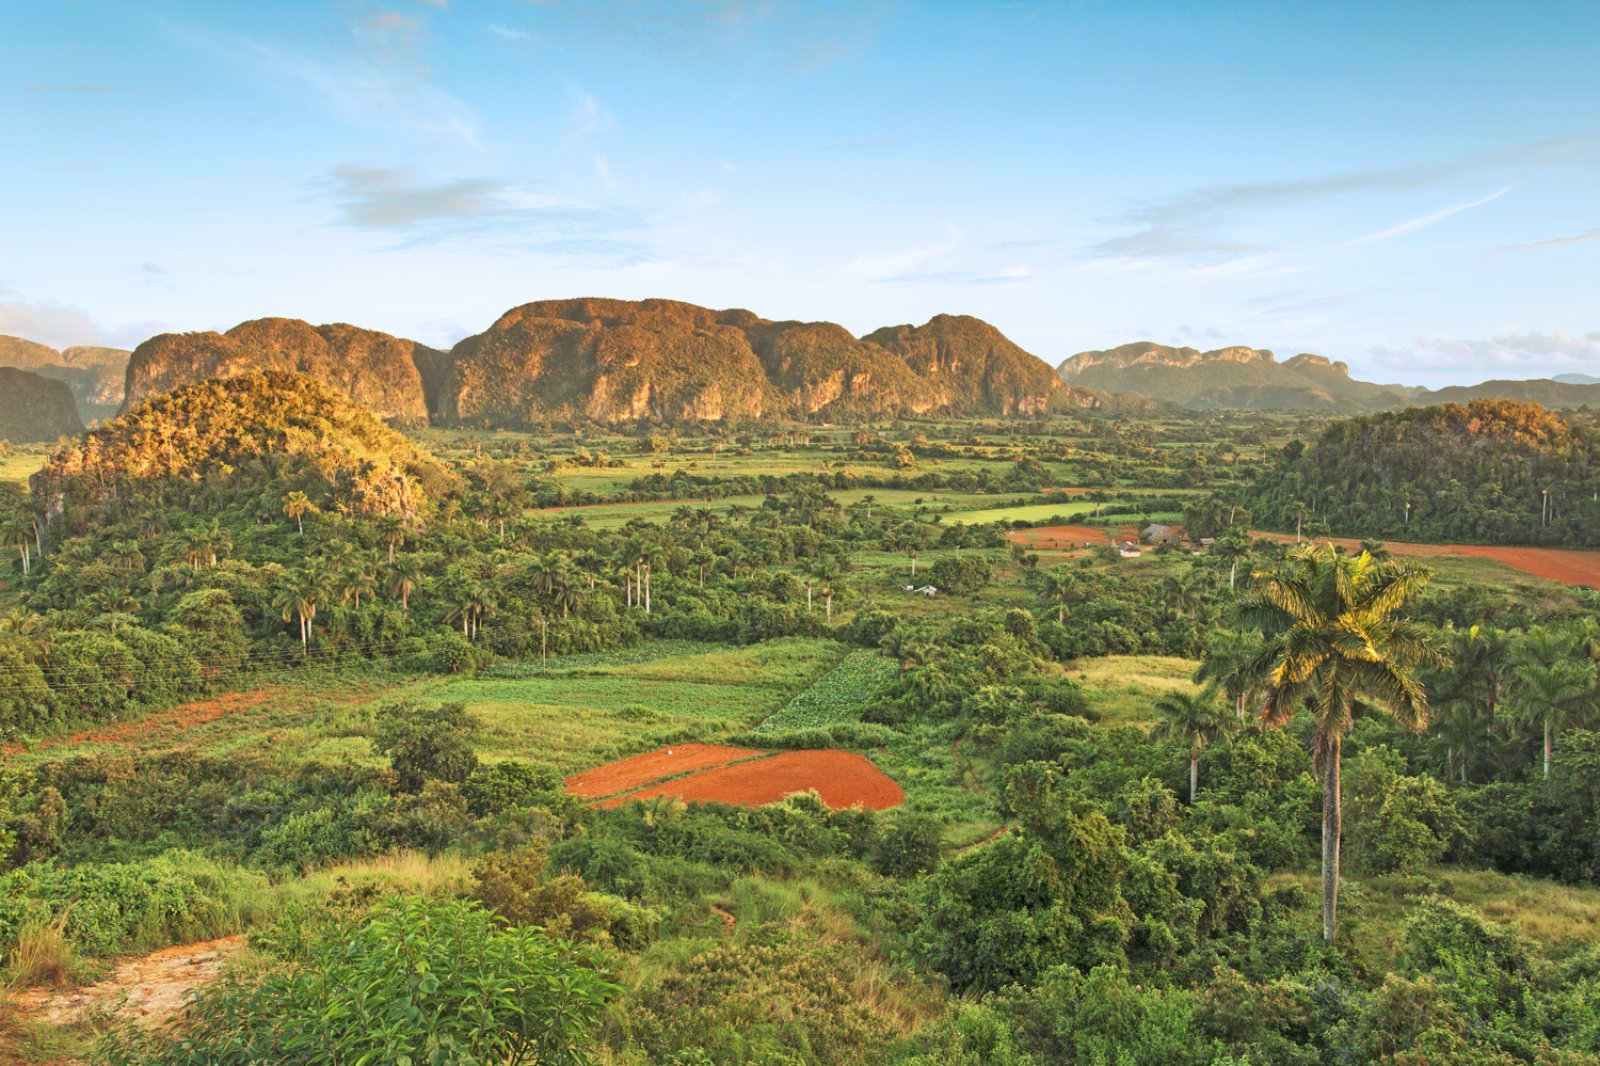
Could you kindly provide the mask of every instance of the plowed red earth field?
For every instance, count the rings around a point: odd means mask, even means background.
[[[607,797],[638,788],[677,774],[714,767],[765,754],[763,750],[702,744],[683,744],[632,757],[588,770],[565,779],[567,792],[586,798]]]
[[[1110,544],[1113,539],[1107,529],[1070,525],[1058,525],[1012,530],[1009,535],[1011,539],[1032,550],[1065,551],[1079,549],[1087,542],[1092,545]]]
[[[777,801],[790,793],[815,790],[826,805],[837,810],[859,804],[877,811],[897,806],[904,801],[904,793],[896,783],[860,754],[836,750],[789,751],[772,756],[705,770],[601,801],[600,805],[609,807],[662,795],[672,795],[688,802],[716,802],[747,805],[760,805]],[[626,767],[630,759],[585,774]]]
[[[1385,542],[1385,548],[1394,556],[1406,558],[1430,558],[1453,555],[1488,559],[1535,576],[1565,584],[1600,588],[1600,552],[1556,549],[1470,545],[1440,545]],[[1333,537],[1330,542],[1351,551],[1360,550],[1360,541]],[[1253,532],[1251,536],[1266,537],[1286,542],[1293,541],[1293,535]]]

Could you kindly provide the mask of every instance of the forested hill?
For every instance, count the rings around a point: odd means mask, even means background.
[[[1101,407],[1106,396],[1060,383],[1048,364],[1011,342],[993,326],[969,316],[938,315],[922,326],[889,326],[860,339],[833,322],[770,321],[745,310],[716,310],[671,300],[570,299],[532,302],[509,310],[489,327],[445,352],[390,335],[345,325],[314,326],[293,319],[260,319],[221,333],[160,334],[134,351],[127,373],[126,406],[192,382],[265,370],[292,370],[320,380],[388,419],[523,428],[553,420],[619,423],[647,419],[675,422],[751,420],[781,416],[826,421],[909,415],[1037,416],[1060,407]]]
[[[1445,404],[1347,419],[1334,423],[1309,445],[1291,441],[1258,480],[1251,506],[1259,521],[1280,529],[1294,528],[1297,518],[1335,535],[1432,541],[1600,547],[1600,505],[1594,498],[1600,483],[1600,431],[1569,424],[1537,405],[1503,400],[1480,400],[1467,404]]]
[[[206,512],[259,491],[270,482],[279,485],[264,507],[277,512],[284,484],[294,485],[344,511],[412,520],[421,517],[432,491],[449,476],[427,455],[364,408],[310,377],[281,371],[268,371],[231,378],[207,380],[157,397],[57,450],[31,482],[36,501],[56,520],[63,515],[74,529],[118,508],[147,512],[169,506]]]
[[[81,432],[83,428],[71,391],[66,384],[35,373],[7,366],[0,366],[0,440],[19,441],[47,441]]]

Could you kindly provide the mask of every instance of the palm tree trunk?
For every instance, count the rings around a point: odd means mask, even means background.
[[[1551,763],[1552,741],[1551,718],[1547,715],[1544,720],[1543,743],[1543,774],[1544,778],[1549,778]]]
[[[1190,787],[1189,800],[1192,806],[1195,803],[1197,794],[1198,770],[1198,754],[1192,751],[1190,766]]]
[[[1325,943],[1332,945],[1336,937],[1340,839],[1342,818],[1340,784],[1340,765],[1341,737],[1334,735],[1325,738],[1323,777],[1322,871],[1323,879],[1323,932]]]
[[[1246,702],[1246,693],[1242,690],[1237,697],[1237,714],[1239,722],[1243,724],[1245,720]]]

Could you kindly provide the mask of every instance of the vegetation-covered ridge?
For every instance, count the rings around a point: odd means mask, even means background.
[[[1149,342],[1134,342],[1110,350],[1081,352],[1062,362],[1057,370],[1065,382],[1112,393],[1135,395],[1197,409],[1263,409],[1323,411],[1349,413],[1405,406],[1413,391],[1397,385],[1374,384],[1350,378],[1348,365],[1313,354],[1300,354],[1280,363],[1269,350],[1235,346],[1208,351],[1167,346]]]
[[[821,420],[908,415],[1042,415],[1053,407],[1099,407],[1105,398],[1089,390],[1064,387],[1043,361],[1019,348],[988,323],[966,316],[939,315],[923,326],[891,326],[859,339],[834,323],[771,322],[743,309],[718,311],[670,300],[573,299],[532,302],[507,311],[485,332],[466,338],[446,354],[404,339],[345,325],[314,327],[298,320],[264,319],[244,323],[225,333],[163,334],[140,345],[128,366],[127,404],[194,381],[267,369],[293,370],[315,377],[387,418],[522,428],[551,420],[634,421],[744,421],[774,416]]]
[[[437,463],[367,410],[315,380],[289,372],[265,371],[232,378],[207,380],[152,399],[55,451],[32,481],[36,507],[53,517],[62,514],[78,525],[110,503],[167,491],[168,483],[211,487],[213,494],[235,496],[273,480],[306,473],[325,488],[337,506],[366,514],[418,519],[427,504],[427,485],[447,477]]]
[[[206,332],[158,335],[137,346],[127,364],[125,410],[151,397],[200,380],[271,370],[304,373],[334,388],[383,417],[421,424],[428,417],[423,375],[443,355],[417,342],[345,324],[314,326],[297,319],[265,318],[244,322],[223,334]]]
[[[12,366],[67,383],[75,400],[80,416],[86,419],[106,417],[114,413],[122,402],[125,372],[130,353],[126,350],[93,346],[75,346],[60,350],[18,337],[0,335],[0,367]]]
[[[1445,404],[1350,419],[1331,424],[1309,444],[1290,441],[1259,476],[1251,505],[1258,520],[1279,529],[1312,528],[1339,535],[1391,537],[1403,540],[1600,547],[1600,431],[1566,421],[1536,405],[1500,400],[1477,400],[1467,405]]]
[[[80,433],[83,428],[72,393],[66,384],[37,373],[0,365],[0,440],[19,442],[53,441],[62,436]]]

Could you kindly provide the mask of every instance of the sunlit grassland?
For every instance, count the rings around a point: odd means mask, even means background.
[[[1148,725],[1154,721],[1153,702],[1162,696],[1172,692],[1197,690],[1193,676],[1199,664],[1193,660],[1166,656],[1140,655],[1136,656],[1112,656],[1078,660],[1071,665],[1069,675],[1081,684],[1105,726]]]
[[[1491,920],[1514,925],[1524,935],[1558,952],[1600,942],[1600,888],[1565,885],[1552,881],[1485,870],[1436,867],[1420,873],[1363,877],[1346,869],[1343,873],[1340,895],[1340,934],[1369,972],[1380,973],[1394,968],[1402,942],[1406,917],[1422,899],[1434,894],[1476,908]],[[1319,871],[1310,870],[1272,875],[1264,888],[1269,891],[1294,882],[1304,890],[1301,917],[1309,928],[1320,928],[1321,882]],[[1347,821],[1345,833],[1360,832]]]
[[[33,474],[41,469],[45,459],[54,446],[41,444],[13,445],[9,452],[0,453],[0,482],[24,482]]]

